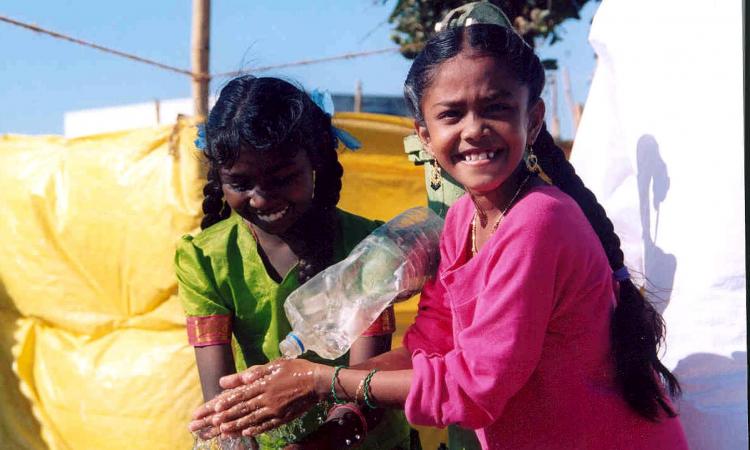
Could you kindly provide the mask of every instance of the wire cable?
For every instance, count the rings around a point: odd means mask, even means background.
[[[104,52],[174,72],[189,76],[197,80],[210,80],[216,77],[236,76],[241,74],[262,72],[282,68],[308,65],[382,54],[399,52],[401,48],[395,47],[357,52],[352,52],[328,57],[296,61],[252,68],[245,70],[241,70],[211,74],[195,73],[191,71],[168,65],[129,53],[114,49],[73,37],[32,24],[20,21],[0,14],[0,21],[32,31],[98,50]]]
[[[391,47],[382,49],[358,52],[354,52],[333,56],[316,59],[302,60],[298,61],[251,68],[247,70],[242,70],[213,74],[212,77],[234,76],[246,73],[254,73],[267,71],[275,69],[321,63],[339,60],[351,59],[359,57],[368,56],[379,54],[398,52],[401,49],[397,47]]]
[[[110,48],[43,28],[36,25],[23,22],[4,16],[0,15],[0,20],[7,23],[39,33],[44,34],[80,45],[92,48],[107,53],[115,55],[170,71],[187,75],[197,80],[212,78],[209,74],[194,73],[189,70],[183,69],[168,65],[132,54]]]

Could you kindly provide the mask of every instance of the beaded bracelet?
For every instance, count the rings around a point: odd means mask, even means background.
[[[364,389],[363,387],[364,395],[364,401],[367,406],[372,409],[376,409],[377,407],[371,400],[370,383],[374,375],[379,369],[372,369],[364,379]]]
[[[335,366],[335,367],[331,383],[331,392],[334,403],[338,404],[342,404],[346,403],[346,401],[339,399],[336,394],[335,384],[338,376],[339,371],[344,368],[345,368],[345,366],[339,365],[340,366]]]

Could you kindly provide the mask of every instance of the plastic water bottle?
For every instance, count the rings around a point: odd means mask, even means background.
[[[444,221],[429,208],[419,207],[407,210],[376,229],[355,247],[346,259],[320,272],[288,296],[284,306],[287,317],[293,329],[279,345],[282,357],[293,358],[311,349],[324,358],[335,359],[347,352],[353,343],[380,315],[392,302],[404,300],[419,292],[426,280],[435,274],[439,260],[439,237]]]

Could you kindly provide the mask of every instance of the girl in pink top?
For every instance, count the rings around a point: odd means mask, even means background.
[[[449,209],[441,242],[441,260],[437,276],[424,287],[416,320],[406,333],[403,348],[383,354],[355,367],[335,369],[301,360],[276,361],[221,380],[226,392],[197,409],[190,429],[212,428],[214,433],[255,435],[294,418],[320,399],[404,408],[410,423],[441,427],[454,423],[475,430],[484,449],[687,449],[682,429],[668,396],[680,392],[676,378],[660,362],[656,352],[663,335],[663,320],[628,278],[618,240],[607,217],[542,126],[545,107],[541,97],[545,71],[530,47],[509,27],[475,22],[469,26],[449,28],[435,35],[416,58],[406,80],[405,93],[414,114],[417,134],[439,165],[464,186],[468,193]],[[353,446],[363,438],[359,433],[341,444]],[[540,178],[549,177],[557,187],[545,184]],[[368,426],[362,415],[362,430]]]

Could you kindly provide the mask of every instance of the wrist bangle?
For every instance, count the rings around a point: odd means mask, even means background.
[[[338,377],[338,374],[341,369],[345,368],[345,366],[338,365],[340,366],[335,366],[335,367],[331,382],[331,393],[333,400],[335,404],[341,404],[346,403],[345,401],[338,398],[336,394],[335,384]]]
[[[379,369],[372,369],[363,380],[363,389],[364,401],[367,406],[372,409],[376,409],[378,407],[374,403],[372,399],[372,395],[370,389],[370,383],[374,375]]]
[[[366,377],[367,376],[363,377],[358,386],[355,392],[354,401],[354,403],[358,405],[362,402],[364,402],[364,396],[362,396],[362,399],[360,403],[360,394],[362,394],[364,389],[364,384]]]
[[[368,426],[367,421],[364,415],[361,410],[356,404],[353,403],[337,404],[330,410],[328,414],[329,419],[336,410],[344,409],[356,415],[359,419],[361,423],[363,431],[362,435],[360,440],[363,440],[368,431]]]

